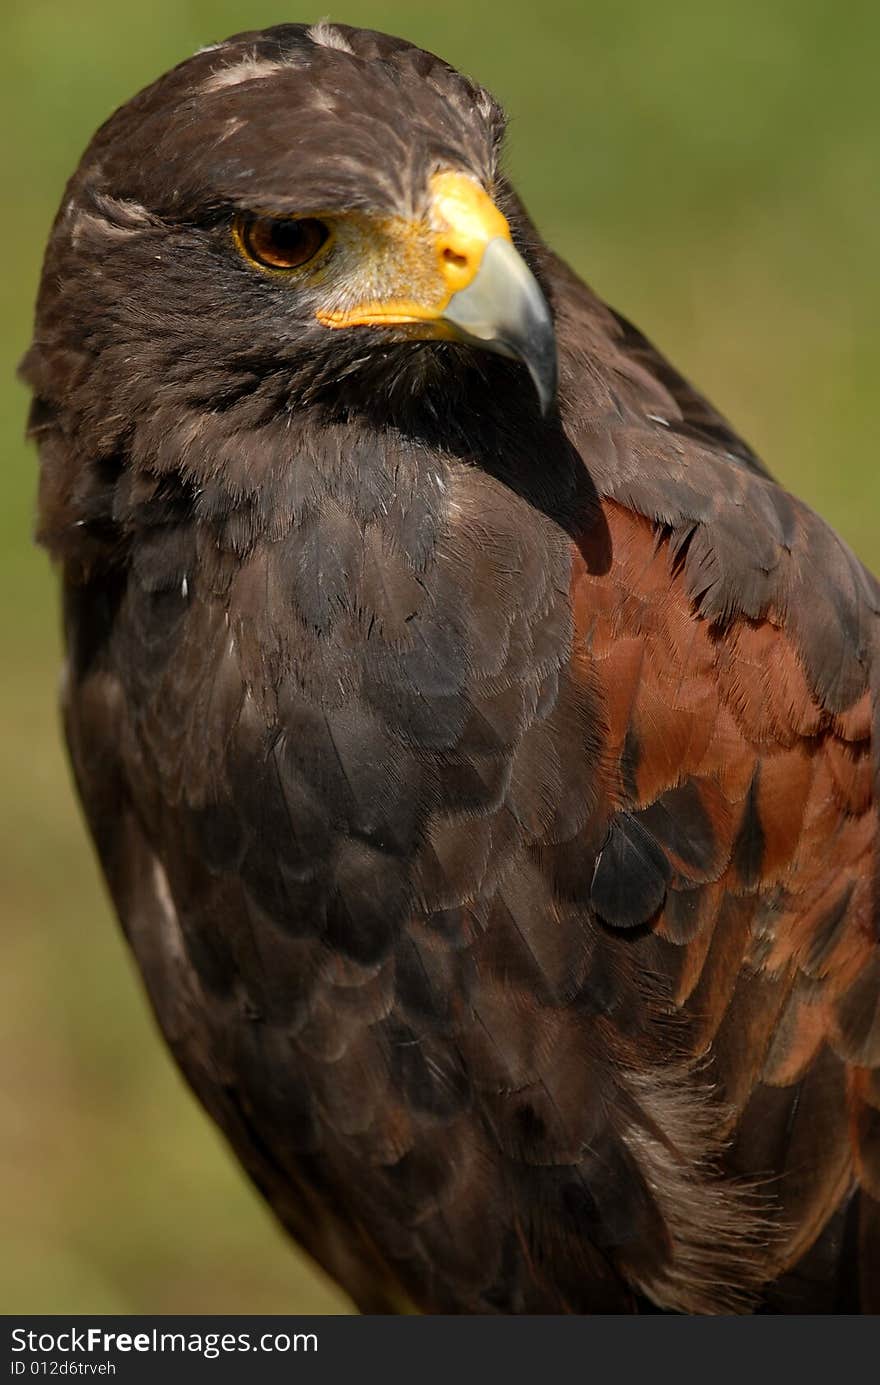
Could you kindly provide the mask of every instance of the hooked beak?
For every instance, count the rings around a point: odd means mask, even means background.
[[[542,413],[546,415],[557,394],[557,350],[552,317],[546,300],[535,278],[509,240],[498,235],[486,246],[478,272],[470,285],[453,294],[441,320],[449,325],[460,339],[521,361],[527,368],[537,392]]]
[[[482,187],[468,175],[448,171],[435,174],[431,181],[431,200],[426,224],[415,224],[391,217],[375,227],[375,237],[384,244],[384,273],[371,276],[387,285],[388,295],[343,308],[318,310],[317,318],[327,327],[403,326],[410,338],[455,339],[523,362],[531,376],[544,415],[555,400],[557,385],[557,352],[553,321],[549,306],[532,272],[513,245],[508,223]]]

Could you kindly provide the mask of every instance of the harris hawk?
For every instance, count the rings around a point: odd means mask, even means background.
[[[490,94],[429,53],[379,33],[323,24],[245,33],[198,53],[136,96],[98,131],[68,186],[48,244],[33,343],[24,363],[41,466],[39,536],[61,568],[67,657],[62,705],[76,782],[107,882],[162,1030],[187,1080],[285,1226],[364,1311],[492,1312],[865,1312],[880,1307],[880,957],[877,884],[878,584],[822,520],[778,485],[726,422],[631,325],[603,304],[541,240],[498,163],[505,119]]]

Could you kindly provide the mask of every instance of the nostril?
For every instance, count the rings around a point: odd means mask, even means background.
[[[465,268],[468,262],[466,256],[454,251],[450,248],[445,248],[443,252],[443,257],[446,262],[460,268]]]

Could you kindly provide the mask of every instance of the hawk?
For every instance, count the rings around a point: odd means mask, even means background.
[[[26,377],[40,462],[39,536],[61,569],[66,645],[64,723],[79,793],[107,882],[164,1035],[187,1080],[285,1226],[366,1313],[413,1307],[438,1313],[845,1312],[880,1309],[880,971],[877,802],[880,587],[821,518],[776,484],[752,451],[637,330],[601,302],[542,241],[498,162],[505,120],[492,95],[435,57],[380,33],[324,24],[245,33],[191,57],[119,109],[95,135],[67,189],[49,241]]]

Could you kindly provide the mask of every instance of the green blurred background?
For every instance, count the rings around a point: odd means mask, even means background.
[[[877,445],[880,296],[876,259],[880,238],[880,101],[877,90],[880,5],[826,0],[707,0],[687,2],[472,0],[339,0],[330,18],[400,32],[480,78],[498,94],[511,114],[508,165],[546,235],[607,298],[632,318],[728,413],[782,479],[824,512],[868,562],[880,563]],[[195,49],[240,29],[323,17],[328,7],[242,0],[157,0],[140,7],[99,0],[3,0],[0,28],[4,78],[0,91],[5,200],[0,278],[0,418],[4,430],[0,610],[3,664],[0,721],[3,964],[0,968],[0,1312],[347,1312],[347,1302],[286,1243],[176,1075],[157,1037],[107,904],[73,798],[54,716],[58,652],[55,586],[44,555],[31,545],[36,459],[21,441],[27,399],[12,375],[28,338],[42,249],[62,188],[96,126],[134,91]]]

